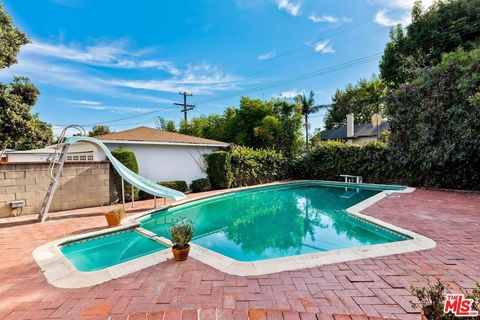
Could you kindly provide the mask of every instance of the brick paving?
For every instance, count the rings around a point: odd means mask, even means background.
[[[419,319],[419,315],[410,306],[410,285],[422,286],[436,278],[448,283],[453,290],[473,288],[480,279],[480,194],[419,190],[411,194],[394,194],[366,209],[365,213],[430,237],[437,242],[437,247],[431,250],[355,261],[290,272],[285,272],[262,276],[243,277],[224,274],[193,259],[180,263],[169,261],[106,283],[83,289],[59,289],[48,284],[30,253],[38,246],[54,239],[99,229],[106,225],[100,208],[94,208],[57,213],[45,224],[33,223],[32,217],[11,218],[0,222],[0,319],[211,319],[351,319]],[[136,203],[137,209],[151,207],[152,201]]]

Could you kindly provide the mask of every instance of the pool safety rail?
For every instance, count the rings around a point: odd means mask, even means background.
[[[100,141],[92,137],[80,136],[73,136],[68,138],[63,142],[60,140],[51,162],[51,182],[47,191],[38,219],[38,221],[43,222],[47,220],[49,210],[54,194],[70,145],[79,142],[83,142],[93,144],[102,150],[114,168],[122,179],[122,197],[123,203],[125,203],[124,190],[124,181],[126,181],[134,187],[154,196],[171,199],[175,201],[185,199],[185,194],[181,192],[162,186],[144,177],[137,174],[126,167],[113,156],[108,148]]]

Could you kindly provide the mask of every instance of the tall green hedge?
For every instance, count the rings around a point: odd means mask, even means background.
[[[224,151],[217,151],[206,155],[207,170],[207,174],[209,178],[211,185],[214,189],[225,189],[230,187],[232,183],[231,160],[231,153]]]
[[[389,143],[392,152],[391,163],[401,168],[398,173],[406,179],[408,184],[424,186],[459,189],[480,190],[480,48],[467,52],[461,49],[444,55],[441,63],[433,67],[421,69],[416,79],[410,83],[401,85],[398,89],[390,93],[386,110],[391,121],[391,131]]]
[[[238,187],[258,184],[271,182],[283,179],[287,176],[289,162],[281,153],[273,150],[261,149],[257,149],[235,146],[229,152],[223,151],[217,151],[206,156],[207,168],[207,173],[213,188],[221,188]]]
[[[111,151],[112,155],[120,162],[133,172],[138,173],[138,165],[135,154],[132,150],[121,148]],[[120,201],[122,197],[122,187],[121,178],[117,172],[114,170],[114,181],[116,188],[117,194]],[[132,189],[130,184],[125,181],[125,197],[126,201],[132,201]],[[134,196],[135,199],[138,199],[139,191],[138,189],[135,189]]]
[[[292,173],[295,178],[331,180],[341,180],[340,174],[361,175],[368,182],[386,183],[395,180],[395,170],[391,165],[389,158],[390,153],[386,144],[379,142],[374,142],[364,145],[354,145],[336,141],[327,141],[321,143],[307,156],[297,161],[293,166],[294,169]]]
[[[245,147],[233,147],[231,154],[231,164],[233,181],[232,184],[233,187],[238,187],[271,182],[286,178],[288,161],[281,153],[273,150],[263,149],[256,149]]]

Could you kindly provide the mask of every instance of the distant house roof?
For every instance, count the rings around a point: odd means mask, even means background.
[[[56,151],[52,148],[47,147],[47,148],[36,149],[26,150],[14,150],[12,149],[5,151],[5,154],[51,154],[55,152]]]
[[[196,137],[172,132],[160,130],[142,126],[137,128],[127,130],[119,132],[110,133],[103,135],[94,137],[104,142],[119,143],[128,143],[151,144],[183,145],[213,146],[224,147],[230,145],[224,142]]]
[[[370,123],[368,124],[359,124],[354,126],[354,138],[365,137],[375,137],[377,134],[377,128]],[[347,134],[347,126],[343,126],[336,129],[329,130],[325,130],[321,132],[321,139],[325,140],[348,139]],[[379,133],[389,130],[389,123],[386,121],[380,124],[379,129]]]

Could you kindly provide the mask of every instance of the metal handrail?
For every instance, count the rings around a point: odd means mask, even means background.
[[[76,129],[80,134],[80,135],[84,136],[86,135],[86,131],[85,130],[82,126],[73,124],[68,126],[63,129],[60,135],[54,152],[48,159],[50,163],[49,167],[50,177],[55,180],[54,173],[55,163],[57,163],[60,158],[63,149],[65,136],[68,129]]]

